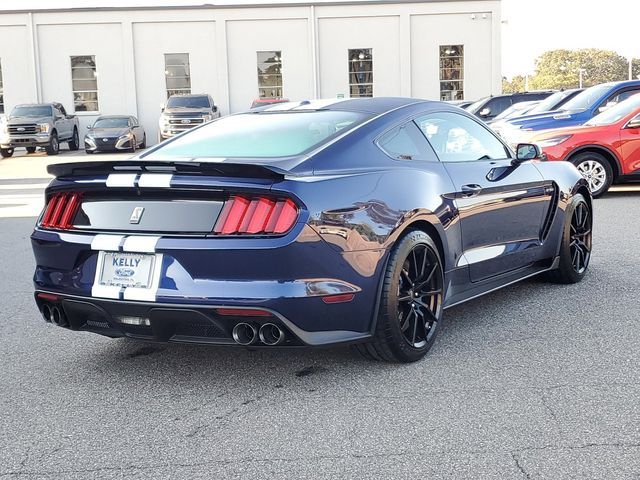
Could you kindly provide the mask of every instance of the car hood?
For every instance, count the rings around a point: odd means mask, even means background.
[[[22,116],[15,116],[13,117],[8,117],[7,122],[8,125],[16,124],[31,123],[51,123],[51,118],[46,116],[42,117]]]
[[[515,119],[508,120],[507,123],[512,126],[517,128],[538,130],[545,125],[551,124],[560,126],[564,123],[572,123],[585,121],[589,119],[590,117],[585,110],[557,110],[549,112],[535,115],[519,117]]]
[[[118,137],[128,132],[130,128],[116,127],[111,128],[97,128],[92,130],[87,134],[97,137]]]
[[[562,128],[556,128],[537,132],[531,137],[531,141],[537,142],[538,141],[565,135],[585,135],[589,136],[601,134],[603,126],[587,125],[579,125],[575,126]]]

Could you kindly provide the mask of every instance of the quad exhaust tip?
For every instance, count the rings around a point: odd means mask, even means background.
[[[41,312],[43,317],[45,321],[51,323],[52,321],[52,312],[50,307],[46,304],[44,304],[41,309]]]
[[[241,322],[236,325],[233,329],[232,334],[233,338],[238,344],[243,345],[250,345],[256,342],[258,338],[258,332],[256,328],[252,325],[248,323]]]
[[[260,327],[259,333],[259,337],[262,342],[266,345],[271,346],[279,345],[284,341],[285,337],[284,333],[280,327],[271,323],[267,323]]]
[[[64,314],[61,310],[61,309],[56,306],[55,306],[50,309],[51,311],[51,322],[56,325],[58,326],[65,327],[67,326],[67,322]]]

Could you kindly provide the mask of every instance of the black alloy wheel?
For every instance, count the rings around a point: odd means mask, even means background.
[[[589,212],[588,205],[584,202],[579,202],[572,215],[570,227],[570,237],[571,241],[569,245],[572,265],[575,271],[579,274],[583,273],[588,267],[591,254],[592,238],[591,217]]]
[[[559,252],[558,267],[554,270],[547,272],[546,276],[549,280],[557,283],[572,284],[581,281],[588,269],[592,252],[592,232],[593,218],[590,205],[582,194],[575,194],[567,208],[565,215],[565,223]]]
[[[372,338],[367,343],[357,344],[356,349],[368,359],[392,362],[413,362],[422,359],[434,343],[442,319],[444,292],[444,279],[443,266],[438,249],[433,239],[424,231],[414,230],[399,239],[391,252],[384,276],[377,319]]]
[[[441,303],[442,291],[441,276],[437,274],[440,267],[440,262],[435,252],[427,244],[419,244],[414,247],[404,262],[398,287],[398,319],[403,336],[410,346],[417,348],[421,348],[428,342],[435,331],[438,320],[437,315]]]

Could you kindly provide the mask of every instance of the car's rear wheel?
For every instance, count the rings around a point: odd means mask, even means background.
[[[588,203],[583,195],[576,194],[567,210],[564,230],[560,250],[560,257],[558,269],[548,272],[548,278],[553,282],[569,284],[580,282],[586,273],[590,262],[592,246],[592,214]]]
[[[14,152],[14,149],[12,148],[8,148],[10,149],[0,149],[0,156],[3,158],[8,158],[12,156]]]
[[[26,147],[26,149],[27,153],[31,154],[35,152],[36,151],[36,147]]]
[[[571,161],[586,180],[587,180],[591,193],[594,198],[598,197],[605,193],[609,188],[613,180],[613,171],[611,166],[604,156],[595,152],[587,152],[576,155]]]
[[[413,362],[422,358],[433,345],[442,317],[442,308],[444,277],[441,259],[433,239],[423,231],[412,231],[401,239],[392,251],[386,271],[382,290],[376,327],[372,341],[357,345],[357,349],[367,358],[395,362]]]

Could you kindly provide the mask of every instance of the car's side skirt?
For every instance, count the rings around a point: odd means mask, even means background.
[[[448,309],[500,289],[513,284],[547,271],[552,270],[558,267],[560,258],[556,256],[553,261],[539,262],[505,274],[499,275],[473,285],[473,287],[469,289],[454,295],[445,301],[444,309]]]

